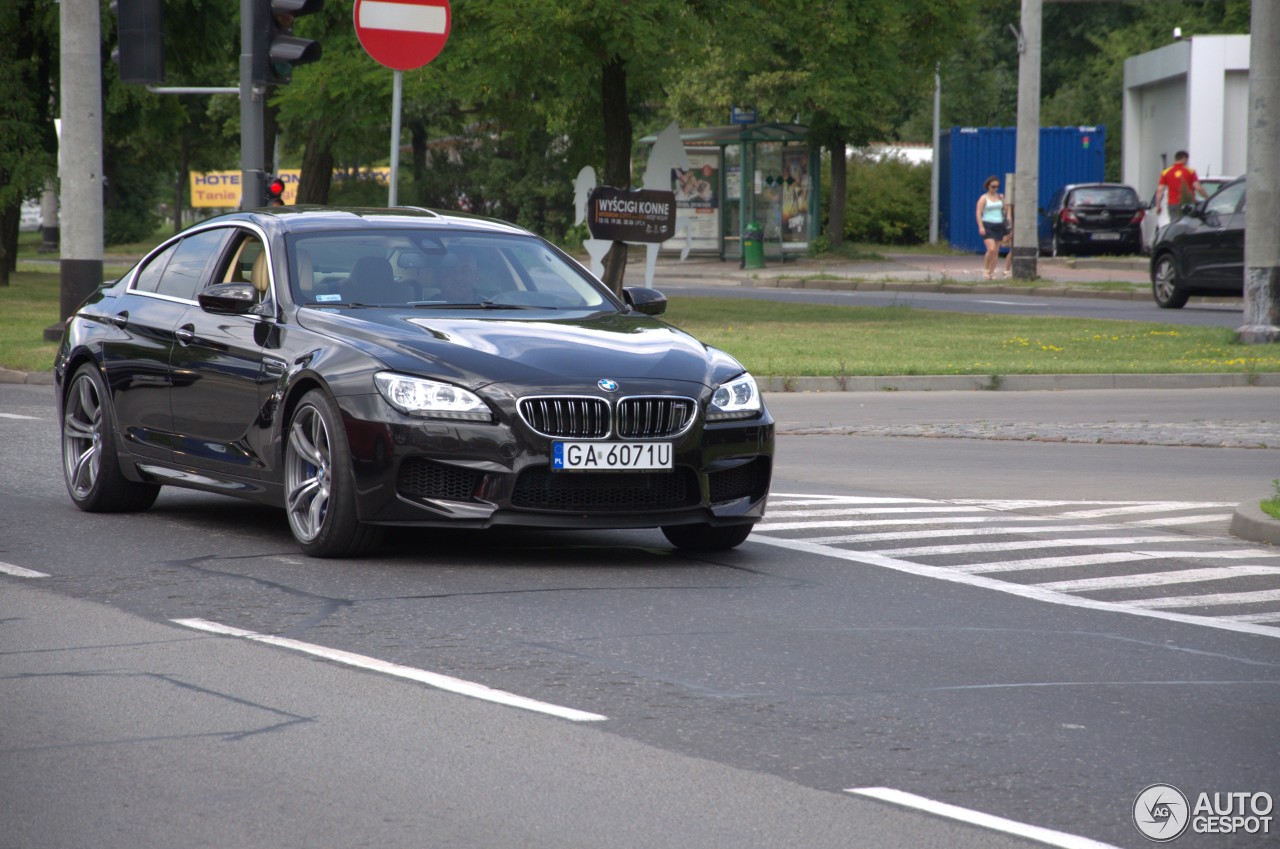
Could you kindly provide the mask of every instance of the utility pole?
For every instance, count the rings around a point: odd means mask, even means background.
[[[257,39],[256,27],[268,25],[265,21],[259,21],[258,9],[263,5],[255,0],[240,0],[241,20],[241,53],[239,59],[239,87],[241,122],[241,210],[264,206],[266,202],[266,156],[264,138],[264,104],[267,86],[254,82],[254,52]]]
[[[932,159],[930,195],[930,217],[929,240],[930,244],[936,244],[939,239],[939,207],[940,185],[940,135],[941,89],[940,64],[935,64],[935,88],[933,102]]]
[[[103,283],[103,232],[102,117],[100,6],[98,0],[60,0],[60,105],[61,119],[59,171],[61,185],[62,217],[60,265],[60,323],[45,330],[44,337],[55,341],[61,337],[61,321],[70,316],[84,299]]]
[[[1038,233],[1038,182],[1040,125],[1040,89],[1042,0],[1022,0],[1020,28],[1018,32],[1019,69],[1018,84],[1016,150],[1016,184],[1014,193],[1019,207],[1014,214],[1013,274],[1016,279],[1031,280],[1037,277]]]
[[[1250,92],[1245,236],[1244,325],[1237,331],[1242,343],[1280,343],[1280,134],[1275,130],[1280,117],[1280,57],[1274,47],[1280,40],[1280,10],[1275,2],[1254,2],[1252,6],[1249,75]]]

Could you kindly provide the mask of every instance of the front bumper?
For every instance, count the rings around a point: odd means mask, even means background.
[[[535,433],[513,413],[492,424],[414,419],[392,410],[376,395],[339,397],[352,455],[360,520],[371,524],[483,528],[500,525],[570,529],[640,528],[699,523],[718,525],[753,523],[763,518],[772,471],[774,423],[767,410],[752,420],[707,424],[701,416],[688,431],[673,439],[673,470],[667,471],[568,472],[551,470],[551,445],[554,439]]]

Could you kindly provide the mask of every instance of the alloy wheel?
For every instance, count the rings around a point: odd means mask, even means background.
[[[94,381],[86,374],[81,373],[76,379],[68,395],[63,423],[63,452],[64,472],[68,486],[76,498],[82,500],[90,497],[101,470],[104,419],[102,401]]]
[[[289,522],[298,540],[313,541],[322,532],[329,509],[332,487],[332,464],[330,436],[324,418],[314,406],[304,404],[294,418],[289,434],[286,458],[286,505]]]

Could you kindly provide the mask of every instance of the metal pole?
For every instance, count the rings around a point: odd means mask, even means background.
[[[1039,151],[1041,36],[1042,0],[1022,0],[1019,40],[1019,78],[1017,112],[1016,166],[1017,182],[1015,192],[1022,208],[1014,217],[1013,273],[1016,279],[1029,280],[1037,278],[1037,257],[1038,251],[1037,224]]]
[[[402,71],[394,69],[390,163],[390,171],[388,199],[388,206],[395,207],[398,203],[398,174],[400,147],[401,122],[402,84]]]
[[[239,67],[240,75],[239,86],[241,121],[241,209],[263,207],[266,202],[266,190],[264,124],[264,87],[255,87],[252,81],[253,69],[254,29],[256,18],[256,0],[241,0],[241,50]]]
[[[935,69],[935,87],[933,107],[931,194],[929,240],[931,244],[937,244],[939,237],[939,198],[940,176],[940,118],[941,84],[940,74],[936,64]]]
[[[1280,9],[1272,2],[1254,2],[1252,6],[1249,78],[1250,98],[1248,142],[1244,296],[1244,324],[1238,331],[1241,341],[1248,343],[1280,343],[1280,135],[1275,129],[1280,117],[1280,56],[1274,48],[1280,38]]]
[[[65,320],[103,281],[103,239],[102,114],[100,8],[99,0],[63,0],[60,4],[60,39],[61,117],[59,171],[61,184],[62,220],[60,264],[60,319]],[[57,340],[61,335],[61,322],[45,330],[45,338]]]

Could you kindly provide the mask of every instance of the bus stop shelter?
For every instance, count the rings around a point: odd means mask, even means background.
[[[818,235],[820,223],[820,162],[818,150],[808,145],[808,127],[797,124],[766,123],[689,129],[680,133],[691,167],[673,169],[672,186],[677,202],[677,236],[663,244],[663,251],[682,251],[688,246],[693,253],[715,253],[722,260],[742,260],[742,233],[752,222],[762,228],[765,259],[786,260],[786,256],[807,251],[811,240]],[[652,134],[641,139],[642,144],[653,145],[658,136]]]

